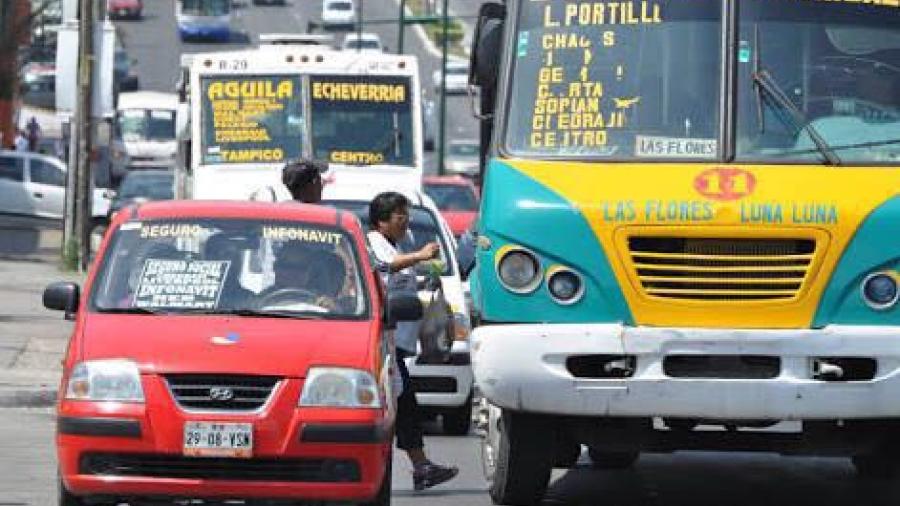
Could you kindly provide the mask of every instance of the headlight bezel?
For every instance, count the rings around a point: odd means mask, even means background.
[[[72,369],[67,380],[65,395],[65,400],[70,401],[99,402],[112,402],[142,404],[146,401],[143,389],[140,372],[136,363],[128,359],[100,359],[79,362]],[[108,383],[112,379],[125,380],[122,384],[114,385],[104,385],[100,382],[105,379]],[[130,394],[122,393],[130,390]]]
[[[871,273],[864,278],[860,285],[860,296],[864,303],[870,308],[877,311],[885,311],[894,308],[900,300],[900,283],[896,274],[886,271],[879,271]],[[891,300],[885,303],[877,302],[868,296],[867,286],[870,282],[879,277],[884,277],[890,279],[894,286],[894,294]]]
[[[303,383],[303,387],[297,403],[298,408],[377,409],[382,408],[380,385],[371,372],[361,369],[345,367],[319,366],[314,366],[309,368]],[[350,395],[354,396],[343,400],[353,402],[337,402],[333,399],[317,399],[312,396],[322,391],[312,390],[324,388],[329,385],[322,385],[322,381],[326,381],[330,379],[336,379],[350,383]],[[363,393],[371,394],[371,401],[367,404],[359,397]]]
[[[543,270],[542,264],[540,258],[532,251],[520,246],[510,246],[500,251],[497,257],[496,266],[497,277],[501,285],[507,290],[514,293],[522,295],[532,293],[540,286],[543,280],[542,274]],[[503,277],[503,266],[514,255],[520,255],[528,259],[533,264],[534,272],[528,282],[524,283],[520,286],[515,286]]]

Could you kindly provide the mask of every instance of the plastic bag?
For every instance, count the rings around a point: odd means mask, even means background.
[[[424,311],[419,330],[419,345],[420,351],[418,361],[425,364],[447,363],[450,359],[453,340],[453,327],[454,323],[451,308],[444,295],[443,290],[440,286],[433,291],[430,302]]]

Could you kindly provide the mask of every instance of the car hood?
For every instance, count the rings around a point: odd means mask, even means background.
[[[265,374],[304,378],[310,365],[332,365],[364,369],[369,360],[370,334],[373,330],[371,321],[348,321],[202,316],[167,316],[108,314],[91,313],[83,326],[81,360],[124,358],[134,360],[143,373],[203,373],[226,372],[238,374]]]
[[[473,223],[477,215],[477,213],[473,211],[441,211],[442,215],[449,225],[454,236],[458,236],[464,233]]]

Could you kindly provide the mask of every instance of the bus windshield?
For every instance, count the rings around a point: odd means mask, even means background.
[[[300,156],[304,139],[304,124],[301,95],[301,81],[298,76],[243,75],[239,76],[214,76],[201,78],[201,93],[202,163],[207,164],[238,163],[280,163]]]
[[[172,141],[175,137],[175,112],[171,110],[159,110],[127,109],[119,112],[118,124],[120,137],[126,142],[147,140],[158,141]]]
[[[223,16],[229,13],[230,9],[230,0],[182,0],[181,14],[199,16]]]
[[[900,159],[900,11],[895,3],[817,2],[810,1],[781,2],[775,10],[770,1],[746,0],[741,2],[738,65],[738,85],[739,95],[737,155],[739,159],[804,163],[897,163]]]
[[[312,145],[315,158],[335,163],[358,165],[388,164],[414,166],[414,142],[412,124],[412,102],[410,80],[406,77],[380,76],[326,76],[318,75],[310,77]]]
[[[638,2],[595,2],[570,0],[545,2],[521,1],[519,8],[513,51],[512,74],[504,148],[512,154],[544,157],[630,159],[637,158],[664,159],[709,159],[717,157],[718,98],[720,94],[722,2],[718,0],[653,0]]]

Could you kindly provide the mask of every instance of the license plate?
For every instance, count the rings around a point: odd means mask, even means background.
[[[252,424],[244,423],[196,422],[186,422],[184,428],[184,439],[183,452],[185,456],[202,457],[221,457],[250,458],[252,454],[253,438]]]

